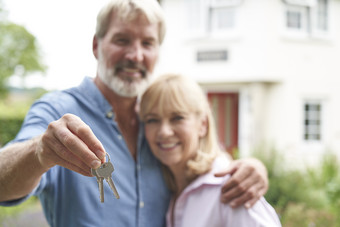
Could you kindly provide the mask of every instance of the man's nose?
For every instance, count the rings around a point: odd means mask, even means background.
[[[143,49],[141,45],[142,44],[137,43],[133,43],[129,48],[126,54],[126,58],[131,61],[136,62],[142,62],[144,60],[144,56]]]

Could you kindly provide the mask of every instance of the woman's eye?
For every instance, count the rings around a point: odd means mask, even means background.
[[[180,120],[184,119],[184,117],[180,115],[177,115],[173,117],[172,120],[176,121],[180,121]]]

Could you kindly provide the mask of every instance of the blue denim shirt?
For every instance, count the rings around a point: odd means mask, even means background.
[[[99,227],[113,226],[124,227],[134,226],[143,227],[156,227],[165,226],[165,215],[169,204],[170,194],[163,179],[160,168],[160,164],[152,154],[145,139],[143,125],[141,124],[138,139],[138,150],[136,162],[127,148],[117,124],[114,120],[114,111],[90,78],[85,78],[80,86],[62,91],[49,93],[33,104],[18,135],[13,142],[26,140],[41,134],[45,131],[49,123],[58,119],[68,112],[80,117],[85,123],[89,125],[96,136],[102,143],[105,149],[109,154],[115,169],[112,177],[121,198],[117,200],[108,185],[104,180],[104,203],[100,203],[98,185],[95,177],[86,177],[59,166],[55,166],[43,175],[39,185],[30,195],[37,195],[40,199],[48,222],[51,226],[66,227],[94,226]],[[1,205],[15,205],[27,198],[1,203]]]

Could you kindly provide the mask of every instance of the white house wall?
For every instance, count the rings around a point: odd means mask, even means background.
[[[247,155],[257,146],[261,144],[272,145],[284,153],[296,165],[316,163],[327,149],[340,154],[340,1],[336,0],[330,1],[330,34],[326,37],[298,36],[287,33],[284,27],[284,3],[280,0],[243,0],[237,14],[237,27],[232,34],[217,37],[209,35],[193,36],[186,27],[186,23],[189,11],[184,7],[185,0],[162,0],[162,6],[166,12],[167,30],[166,38],[162,46],[159,64],[156,70],[156,74],[167,72],[181,73],[194,78],[208,91],[236,91],[240,94],[239,113],[239,147],[242,155]],[[307,143],[303,141],[303,101],[313,99],[322,101],[324,105],[323,128],[323,137],[320,143]],[[228,50],[228,60],[223,62],[206,62],[196,63],[196,52],[204,50],[224,50]]]

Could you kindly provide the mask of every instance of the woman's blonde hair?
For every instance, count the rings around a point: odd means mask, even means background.
[[[142,96],[140,104],[140,117],[143,122],[145,117],[156,105],[161,113],[166,108],[171,108],[174,112],[187,113],[193,113],[202,118],[206,118],[207,124],[206,135],[200,138],[198,151],[196,157],[187,163],[188,168],[187,175],[188,179],[192,179],[201,174],[208,172],[211,168],[212,162],[222,151],[218,143],[215,125],[214,121],[206,95],[197,83],[183,76],[174,74],[167,74],[157,78],[147,89]],[[167,180],[171,189],[175,191],[176,189],[175,185],[173,185],[171,173],[170,172],[164,174],[167,175]]]
[[[124,20],[128,21],[132,21],[142,15],[146,16],[146,17],[150,23],[154,24],[158,23],[159,27],[159,44],[161,44],[164,38],[166,29],[164,15],[163,11],[159,4],[156,0],[110,0],[100,11],[97,16],[96,34],[95,34],[98,39],[100,39],[104,37],[108,29],[110,22],[111,18],[111,14],[113,13]]]

